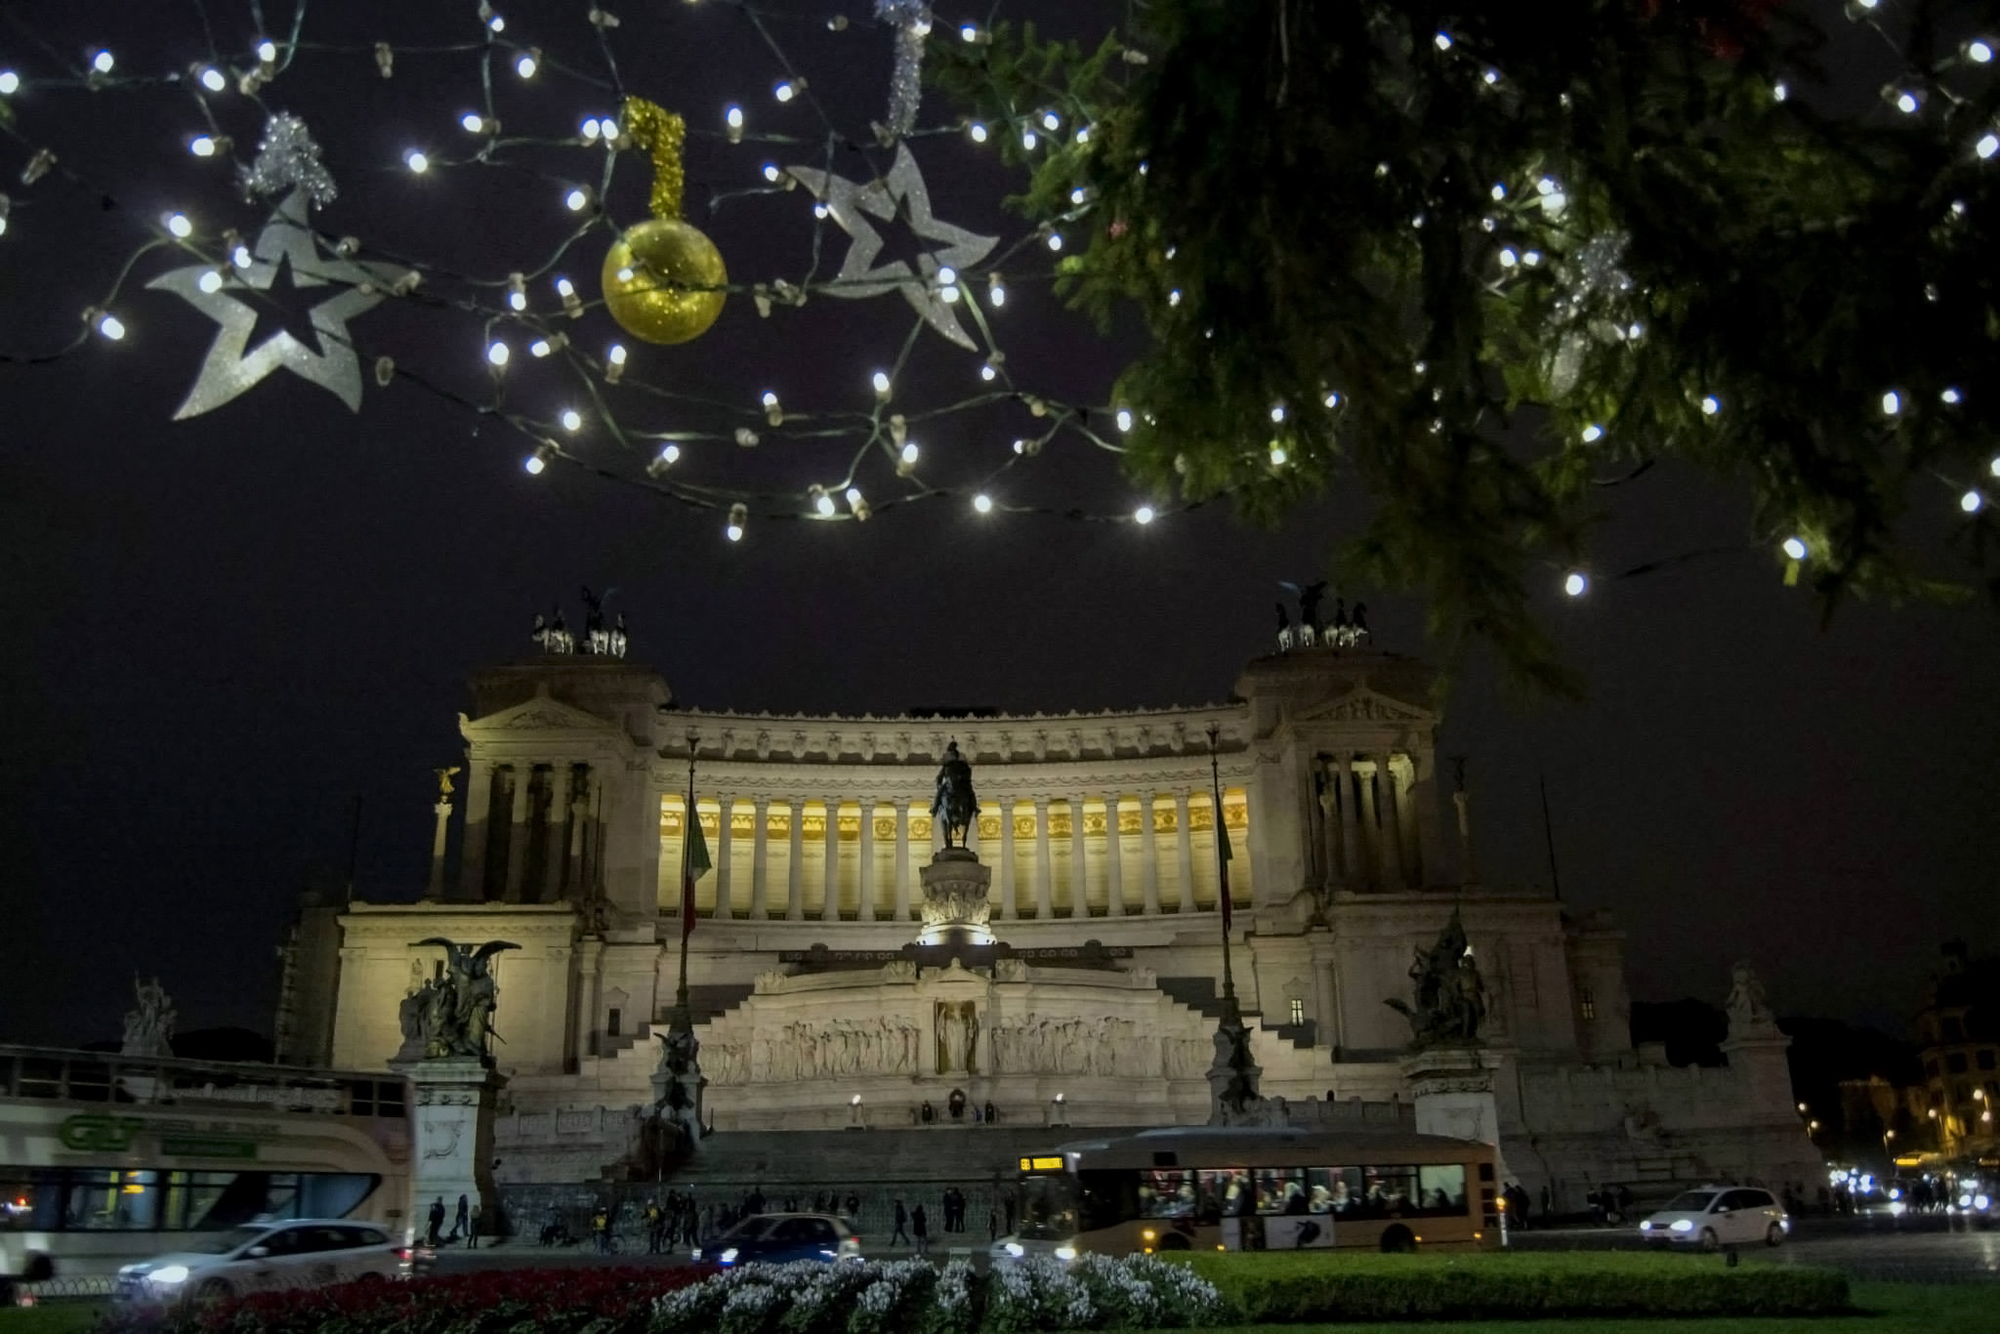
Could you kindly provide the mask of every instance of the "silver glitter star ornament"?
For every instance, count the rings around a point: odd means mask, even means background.
[[[314,205],[323,206],[336,198],[339,192],[329,171],[320,160],[321,150],[301,118],[286,111],[270,117],[256,157],[248,167],[239,170],[239,178],[247,194],[263,199],[297,188],[304,190]]]
[[[196,382],[173,416],[178,421],[220,408],[282,368],[326,389],[358,413],[363,389],[359,362],[346,322],[378,304],[404,273],[390,266],[362,263],[326,254],[306,222],[308,187],[302,184],[284,199],[258,236],[249,266],[228,269],[225,283],[212,292],[201,289],[202,278],[216,271],[203,264],[172,270],[151,280],[147,286],[176,294],[216,322],[219,328]],[[310,309],[311,324],[321,349],[316,351],[283,329],[252,349],[247,344],[257,322],[253,307],[228,295],[231,285],[267,292],[274,285],[282,261],[289,265],[294,287],[335,287],[337,291]]]
[[[977,344],[966,332],[946,294],[960,289],[937,282],[940,270],[948,268],[962,273],[982,261],[995,247],[999,238],[979,235],[935,218],[920,169],[906,144],[898,144],[895,160],[887,176],[864,183],[853,182],[824,171],[802,167],[788,167],[788,173],[824,204],[829,215],[853,240],[827,295],[859,300],[898,291],[934,330],[961,347],[977,351]],[[903,259],[877,265],[884,239],[870,220],[892,221],[905,207],[911,233],[941,246],[919,255],[917,272]]]

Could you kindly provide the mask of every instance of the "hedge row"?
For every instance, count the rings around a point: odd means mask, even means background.
[[[1596,1255],[1346,1256],[1198,1254],[1182,1259],[1212,1283],[1245,1324],[1634,1317],[1679,1318],[1824,1315],[1852,1311],[1847,1278],[1837,1270],[1753,1263],[1731,1268],[1716,1256]]]

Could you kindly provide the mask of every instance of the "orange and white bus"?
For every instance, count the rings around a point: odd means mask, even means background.
[[[1236,1128],[1160,1128],[1126,1136],[1077,1140],[1020,1161],[1018,1228],[993,1248],[996,1260],[1040,1253],[1071,1260],[1080,1252],[1123,1254],[1179,1250],[1232,1250],[1477,1248],[1501,1243],[1494,1148],[1480,1142],[1392,1129]]]

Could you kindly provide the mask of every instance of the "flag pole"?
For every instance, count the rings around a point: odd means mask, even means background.
[[[700,737],[699,729],[689,728],[686,733],[688,744],[688,788],[685,802],[680,881],[682,890],[681,921],[682,926],[674,1027],[691,1027],[688,981],[688,946],[693,916],[693,884],[689,876],[695,824],[698,819],[695,792],[697,754]]]
[[[1218,869],[1219,907],[1222,931],[1224,1023],[1240,1025],[1240,1015],[1233,977],[1231,938],[1232,905],[1228,874],[1229,851],[1219,776],[1219,725],[1211,722],[1206,730],[1211,756],[1213,817]]]

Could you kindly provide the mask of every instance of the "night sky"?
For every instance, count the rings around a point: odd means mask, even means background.
[[[525,652],[531,616],[589,583],[631,620],[635,657],[662,672],[680,703],[711,708],[888,712],[940,700],[1013,709],[1129,707],[1225,700],[1243,662],[1267,648],[1277,580],[1313,577],[1362,511],[1338,495],[1264,532],[1215,505],[1141,527],[1031,514],[975,515],[961,497],[899,507],[864,525],[755,520],[741,545],[724,542],[721,518],[562,465],[530,478],[515,431],[408,383],[368,390],[359,415],[301,379],[280,374],[214,414],[174,423],[214,326],[143,280],[176,261],[149,255],[116,307],[133,332],[44,366],[0,365],[0,619],[11,631],[0,669],[8,732],[0,785],[0,1040],[63,1043],[115,1036],[134,970],[160,975],[188,1027],[270,1024],[278,942],[312,866],[345,868],[352,799],[363,798],[357,877],[364,897],[415,898],[427,869],[433,767],[457,762],[466,673]],[[1755,959],[1781,1012],[1821,1012],[1901,1028],[1941,939],[2000,945],[1990,776],[2000,745],[1996,623],[1985,611],[1847,605],[1828,623],[1767,554],[1747,550],[1745,497],[1664,467],[1621,492],[1592,563],[1601,572],[1714,546],[1740,549],[1563,599],[1551,570],[1543,603],[1591,694],[1579,705],[1512,698],[1475,662],[1447,702],[1446,751],[1470,754],[1477,841],[1489,881],[1548,884],[1538,780],[1545,777],[1564,898],[1617,915],[1636,999],[1722,998],[1733,959]],[[195,7],[24,3],[0,19],[0,65],[22,72],[17,129],[88,183],[15,184],[27,148],[0,137],[0,175],[15,204],[0,250],[0,351],[18,357],[62,345],[163,210],[254,233],[263,215],[182,146],[202,126],[185,91],[38,89],[106,43],[125,72],[172,72],[205,55]],[[458,112],[478,104],[477,54],[399,55],[395,79],[381,81],[367,48],[479,40],[475,6],[370,3],[314,6],[305,39],[360,52],[304,54],[264,95],[310,124],[344,193],[318,224],[491,281],[539,264],[564,234],[558,177],[594,174],[601,150],[547,149],[531,171],[437,169],[419,181],[398,165],[407,147],[463,154]],[[740,294],[701,342],[634,353],[647,375],[737,405],[774,386],[788,403],[866,410],[868,373],[893,359],[912,322],[902,300],[816,301],[765,321]],[[771,101],[775,57],[726,5],[627,4],[612,39],[625,83],[713,131],[732,100],[761,128],[817,137],[817,121]],[[703,217],[710,195],[761,187],[760,163],[813,156],[698,136],[689,149],[690,209],[744,282],[802,271],[813,227],[805,192],[740,197]],[[843,129],[864,137],[887,88],[890,37],[849,4],[769,3],[769,28]],[[1058,399],[1103,404],[1131,332],[1101,337],[1038,285],[1024,262],[996,325],[1017,385]],[[487,392],[476,317],[382,306],[354,324],[365,359],[385,352],[464,396]],[[953,133],[916,142],[939,217],[1013,240],[1023,229],[999,201],[1019,180]],[[1127,513],[1140,499],[1107,455],[1069,443],[994,481],[1001,503]],[[945,419],[925,436],[934,485],[967,486],[1003,464],[1027,414],[1007,405]],[[690,477],[791,490],[844,467],[844,447],[691,448]],[[532,86],[496,72],[507,132],[559,136],[614,98],[548,72]],[[498,5],[516,36],[594,78],[604,73],[579,3]],[[897,395],[913,404],[971,394],[979,359],[925,334]],[[1381,647],[1423,654],[1422,609],[1363,590]],[[1007,2],[1002,11],[1090,33],[1123,5]],[[565,388],[530,368],[510,374],[510,399],[545,414]],[[213,5],[217,41],[239,52],[251,43],[246,6]],[[254,144],[261,117],[233,92],[214,101],[240,145]],[[639,218],[644,185],[622,169],[612,215]],[[633,422],[670,430],[671,410],[626,397]],[[602,236],[580,245],[570,272],[594,274]],[[886,500],[895,479],[874,462],[863,484]],[[578,454],[609,463],[616,451],[586,432]],[[578,337],[600,347],[613,331],[598,313]],[[843,147],[835,167],[858,176],[864,153]],[[1919,490],[1916,505],[1946,512],[1952,498]]]

